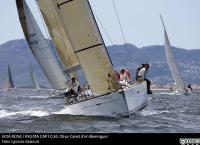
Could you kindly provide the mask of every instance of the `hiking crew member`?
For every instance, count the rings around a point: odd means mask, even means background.
[[[131,76],[130,73],[128,69],[125,69],[125,73],[127,74],[128,81],[130,84],[131,80]]]
[[[122,86],[123,85],[127,86],[130,81],[130,75],[129,71],[127,71],[124,69],[123,68],[120,72],[120,77],[119,82]],[[128,73],[127,74],[127,72],[128,72]]]
[[[188,84],[186,89],[192,91],[192,87],[191,84]]]
[[[138,79],[142,81],[146,81],[147,85],[147,94],[152,94],[152,91],[150,89],[151,81],[146,78],[146,74],[147,74],[149,68],[149,64],[145,64],[143,68],[139,70],[141,71],[138,72]]]
[[[68,95],[78,95],[79,89],[80,91],[80,86],[78,81],[73,77],[67,84],[68,93],[67,91],[65,94],[66,98]]]
[[[141,69],[146,65],[144,64],[141,65],[141,66],[136,69],[136,74],[135,79],[137,82],[141,82],[142,81],[140,77],[138,77],[138,74]]]
[[[111,90],[112,89],[111,86],[115,86],[113,87],[117,88],[115,85],[115,83],[110,74],[108,74],[107,83],[108,81],[108,90]]]

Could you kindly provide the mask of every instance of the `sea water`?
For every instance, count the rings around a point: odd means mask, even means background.
[[[131,117],[125,118],[100,117],[78,116],[69,115],[67,111],[64,108],[64,102],[63,98],[53,98],[49,96],[49,92],[44,90],[42,91],[17,89],[9,92],[2,90],[0,92],[0,132],[7,133],[46,133],[44,132],[53,133],[200,133],[200,91],[196,90],[189,95],[173,95],[172,93],[162,92],[153,92],[153,94],[148,96],[148,104],[146,108],[133,114]]]

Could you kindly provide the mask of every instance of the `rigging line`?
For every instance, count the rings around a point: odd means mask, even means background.
[[[35,1],[36,7],[37,7],[40,18],[42,21],[43,26],[45,30],[45,32],[48,38],[51,38],[49,39],[53,40],[49,33],[46,25],[44,20],[40,11],[40,9],[38,5],[37,1]],[[55,51],[57,50],[52,49],[54,50],[50,50],[54,53],[54,55],[56,58],[61,68],[62,67],[63,67],[62,63],[59,57],[58,56],[57,52]],[[47,41],[47,44],[50,45],[50,48],[55,48],[53,44],[52,45],[52,41],[48,42],[50,41]]]
[[[120,54],[118,50],[117,52],[117,48],[114,44],[109,34],[103,25],[99,17],[95,11],[93,11],[98,21],[102,28],[109,40],[112,46],[113,46],[117,53],[117,55],[120,56]],[[120,60],[121,62],[120,57],[117,57],[117,58],[120,63]]]
[[[100,38],[102,42],[104,47],[105,47],[107,58],[108,56],[109,61],[111,64],[112,67],[113,65],[113,64],[110,54],[109,54],[107,49],[106,48],[105,41],[104,41],[101,33],[96,20],[91,6],[89,1],[87,0],[86,3],[88,4],[89,8],[89,10],[92,12],[90,12],[94,23],[96,28],[96,30],[97,32],[95,33],[99,33],[99,38]],[[105,56],[104,58],[106,59]]]
[[[99,23],[103,29],[103,30],[108,38],[111,44],[111,45],[115,45],[114,44],[111,38],[105,28],[100,20],[100,19],[95,11],[93,11],[96,17],[99,22]]]
[[[114,7],[117,17],[118,22],[120,27],[121,32],[125,46],[125,48],[127,49],[130,65],[131,63],[131,59],[130,54],[128,50],[128,48],[126,42],[125,35],[124,35],[121,23],[119,17],[116,6],[114,0],[112,0],[113,2]]]

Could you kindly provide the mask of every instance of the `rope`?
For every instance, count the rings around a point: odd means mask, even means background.
[[[95,11],[93,11],[96,17],[102,28],[104,32],[108,38],[111,44],[114,48],[115,50],[117,50],[117,49],[112,40],[108,32],[107,32],[100,19]],[[120,55],[119,51],[115,51],[117,52],[117,55],[120,56]],[[118,61],[120,61],[120,57],[117,57]]]
[[[100,24],[102,28],[109,40],[111,44],[111,45],[115,45],[114,44],[111,38],[103,25],[95,11],[93,11],[96,17]]]
[[[129,55],[130,53],[128,50],[128,49],[126,41],[125,36],[123,32],[122,26],[119,18],[119,14],[118,14],[116,6],[114,0],[113,1],[113,3],[116,14],[117,18],[120,28],[123,39],[125,46],[126,50],[127,49],[130,65],[131,63],[131,56]],[[127,67],[127,64],[126,65]]]

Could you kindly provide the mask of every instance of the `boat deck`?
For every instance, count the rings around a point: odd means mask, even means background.
[[[113,91],[108,93],[100,94],[93,94],[91,90],[90,89],[88,94],[88,90],[77,95],[70,95],[66,97],[65,95],[64,99],[65,105],[70,105],[79,103],[85,101],[100,97],[106,95],[113,93],[117,91],[120,93],[121,92],[127,89],[131,88],[140,84],[142,83],[134,82],[132,83],[127,86],[122,86],[122,88],[118,90]]]

